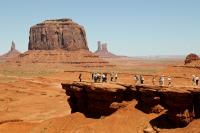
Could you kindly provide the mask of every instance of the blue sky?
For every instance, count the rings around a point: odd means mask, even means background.
[[[0,0],[0,55],[6,52],[10,49],[11,41],[14,40],[19,50],[23,52],[28,49],[28,45],[29,29],[31,26],[41,22],[46,19],[65,18],[71,18],[76,22],[84,26],[87,34],[87,38],[90,50],[95,51],[97,47],[97,40],[108,43],[109,50],[116,54],[132,56],[149,55],[184,55],[193,52],[199,54],[200,46],[200,0],[122,0],[72,0],[18,0]]]

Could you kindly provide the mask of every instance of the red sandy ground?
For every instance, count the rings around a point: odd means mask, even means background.
[[[64,81],[71,81],[78,80],[79,73],[82,73],[84,81],[91,81],[91,73],[88,71],[99,72],[118,72],[119,82],[126,83],[130,83],[134,84],[133,76],[137,73],[145,74],[145,83],[151,85],[152,75],[157,75],[157,82],[159,75],[172,76],[174,86],[191,86],[191,74],[200,74],[199,70],[194,68],[168,67],[169,64],[180,65],[180,61],[165,61],[164,63],[160,60],[147,61],[116,59],[107,59],[119,67],[113,69],[89,68],[71,68],[68,66],[62,66],[61,64],[47,65],[42,64],[38,65],[34,64],[19,65],[0,64],[0,89],[1,87],[0,96],[0,133],[57,133],[80,132],[98,132],[103,133],[107,132],[124,133],[142,133],[144,128],[149,127],[149,121],[160,115],[156,114],[146,114],[133,107],[138,103],[134,100],[127,103],[127,107],[121,109],[106,118],[96,119],[87,118],[80,113],[70,114],[70,108],[67,102],[67,97],[61,87],[60,83]],[[181,133],[189,132],[196,133],[200,132],[200,120],[196,120],[185,128],[175,129],[162,129],[161,132],[172,133],[176,132]],[[81,72],[74,72],[74,70],[81,71]]]

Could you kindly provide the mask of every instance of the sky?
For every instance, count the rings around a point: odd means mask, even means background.
[[[97,48],[97,41],[107,42],[109,51],[119,55],[134,56],[168,55],[185,55],[191,53],[195,53],[199,54],[200,46],[200,0],[0,0],[0,54],[7,52],[10,48],[12,40],[16,43],[16,46],[19,51],[24,52],[28,50],[28,45],[29,31],[30,27],[47,19],[71,18],[85,28],[87,37],[88,45],[91,51],[95,51]]]

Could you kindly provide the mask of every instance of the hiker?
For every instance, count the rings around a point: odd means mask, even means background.
[[[144,84],[144,78],[141,74],[140,76],[140,80],[141,84]]]
[[[97,75],[98,74],[94,73],[94,77],[93,77],[95,84],[97,81]]]
[[[134,76],[135,84],[138,85],[139,83],[139,76],[137,75]]]
[[[107,82],[107,73],[105,73],[105,82]]]
[[[114,74],[112,73],[110,73],[110,76],[111,80],[110,78],[111,82],[112,82],[114,78]]]
[[[172,81],[171,82],[171,78],[172,77],[168,76],[168,86],[170,86]]]
[[[115,82],[117,82],[118,76],[117,72],[115,75]]]
[[[99,73],[97,73],[97,82],[101,82],[101,74]]]
[[[159,82],[160,86],[163,86],[164,84],[164,79],[165,81],[164,76],[160,76]]]
[[[193,85],[196,85],[196,76],[194,75],[192,75],[192,81]]]
[[[135,75],[133,79],[135,80],[135,84],[137,85],[138,79],[137,75]]]
[[[102,82],[106,82],[106,77],[104,73],[102,75]]]
[[[79,77],[79,81],[82,82],[82,74],[80,72]]]
[[[156,79],[154,75],[152,79],[152,84],[155,85]]]
[[[94,80],[94,73],[92,71],[92,80]]]
[[[137,84],[141,84],[140,76],[138,74],[137,77]]]
[[[198,86],[199,82],[199,77],[197,75],[195,79],[196,82],[196,86]]]

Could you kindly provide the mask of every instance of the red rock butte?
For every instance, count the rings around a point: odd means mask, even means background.
[[[199,56],[195,54],[192,53],[188,55],[187,56],[185,60],[185,64],[188,64],[193,62],[194,61],[200,60]]]
[[[28,49],[31,50],[52,50],[63,49],[69,51],[73,51],[82,49],[87,50],[89,50],[87,43],[85,29],[84,31],[84,27],[74,22],[70,19],[56,19],[54,20],[47,20],[43,22],[31,27],[30,29],[29,44]]]
[[[11,63],[28,64],[32,63],[36,64],[41,63],[52,64],[52,66],[57,65],[56,63],[58,63],[62,65],[67,65],[70,67],[106,67],[115,67],[107,61],[105,61],[98,56],[89,51],[89,47],[88,49],[86,34],[83,26],[81,26],[70,19],[56,19],[51,20],[46,20],[43,22],[31,27],[30,32],[28,50],[15,58],[7,61],[7,62]]]
[[[116,55],[108,51],[107,47],[107,43],[101,43],[99,40],[97,43],[98,47],[97,51],[94,53],[97,55],[104,58],[108,58],[117,57]]]

